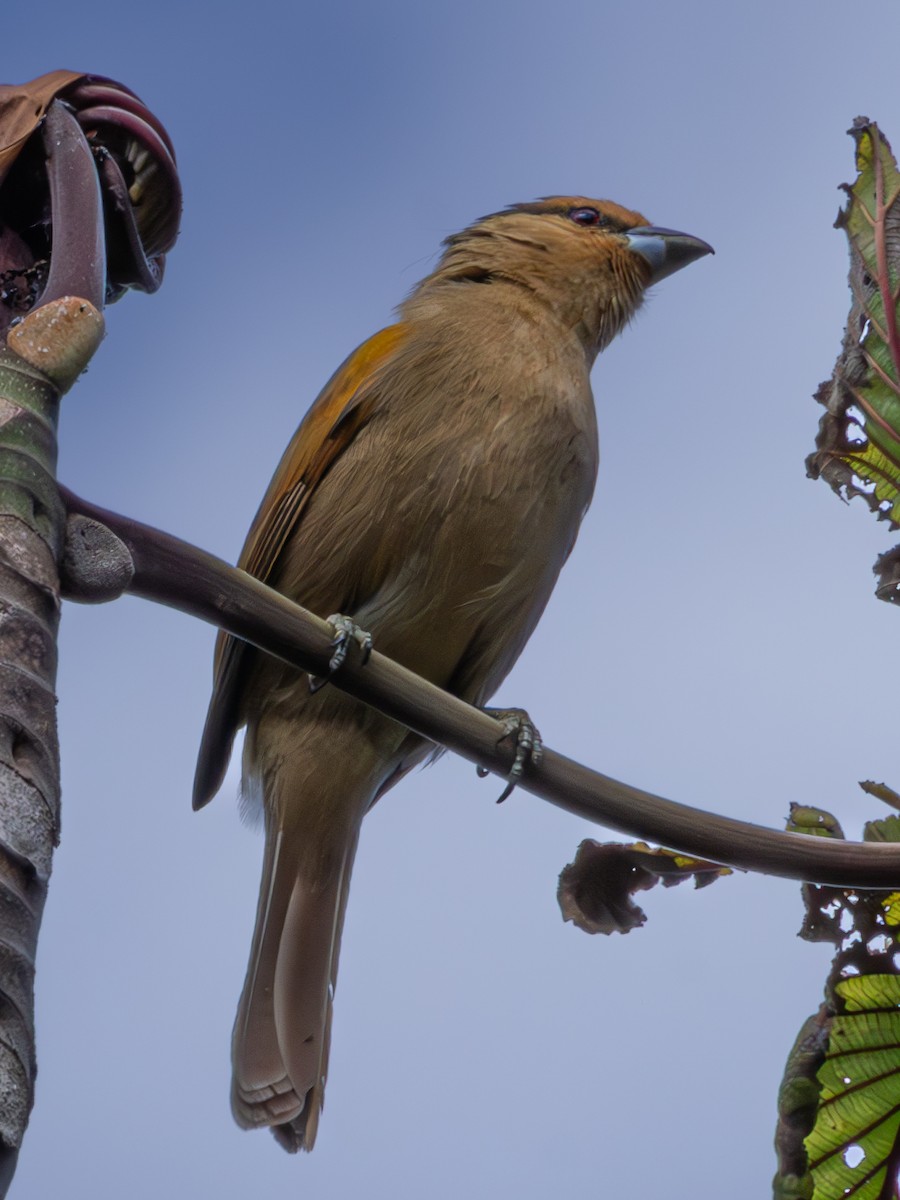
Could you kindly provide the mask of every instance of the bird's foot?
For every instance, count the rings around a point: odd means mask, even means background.
[[[507,799],[522,778],[526,761],[538,766],[543,756],[543,743],[539,732],[526,711],[522,709],[502,709],[484,708],[483,711],[503,723],[504,731],[498,740],[498,744],[510,737],[515,736],[515,757],[507,779],[507,786],[496,802],[500,803]],[[490,773],[485,767],[476,767],[479,777],[485,777]]]
[[[350,618],[342,614],[333,614],[327,618],[328,624],[332,626],[335,635],[331,643],[332,654],[328,664],[328,674],[324,676],[309,675],[310,692],[314,693],[321,689],[343,665],[347,657],[350,645],[353,641],[359,646],[361,654],[361,665],[365,665],[370,658],[373,646],[373,640],[370,633],[362,629]]]

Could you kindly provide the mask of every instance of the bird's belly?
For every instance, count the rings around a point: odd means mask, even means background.
[[[497,405],[493,411],[445,407],[427,422],[421,413],[410,414],[408,427],[398,417],[372,422],[335,464],[314,495],[295,538],[287,547],[277,587],[320,616],[342,611],[372,632],[377,649],[433,682],[475,700],[490,693],[512,666],[543,610],[590,499],[597,467],[596,429],[589,393],[552,404]]]
[[[544,607],[561,568],[570,551],[593,488],[596,462],[589,440],[575,433],[551,447],[545,439],[530,452],[519,437],[511,447],[494,440],[471,447],[465,455],[436,455],[433,463],[418,463],[416,489],[397,488],[402,499],[393,506],[393,520],[382,536],[402,552],[375,592],[360,604],[356,618],[374,631],[379,649],[439,685],[450,686],[467,659],[477,658],[470,671],[478,690],[491,685],[494,674],[505,675],[524,645]]]

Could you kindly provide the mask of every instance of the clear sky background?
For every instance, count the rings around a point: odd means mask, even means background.
[[[285,443],[327,376],[430,268],[440,240],[484,212],[551,192],[609,197],[712,242],[718,252],[664,283],[594,370],[603,459],[595,503],[540,627],[497,701],[529,708],[549,745],[619,778],[697,805],[778,827],[794,799],[836,810],[852,836],[880,807],[857,792],[858,778],[900,783],[896,730],[900,613],[872,597],[871,561],[894,541],[858,501],[848,508],[803,473],[820,414],[810,395],[831,370],[848,308],[844,235],[832,229],[840,182],[854,177],[848,126],[859,112],[879,120],[900,147],[897,3],[872,0],[858,25],[849,6],[823,0],[617,4],[451,0],[237,5],[46,0],[4,9],[0,78],[13,83],[59,67],[109,74],[135,89],[165,123],[177,148],[186,197],[182,233],[157,296],[129,296],[108,312],[108,339],[63,407],[60,477],[83,496],[167,529],[232,560]],[[159,1197],[437,1200],[639,1195],[758,1200],[770,1186],[776,1089],[795,1031],[820,1002],[828,950],[798,942],[799,886],[750,876],[646,896],[649,925],[627,937],[591,938],[561,923],[555,879],[583,837],[606,835],[523,793],[496,808],[497,784],[450,757],[408,779],[366,820],[347,918],[326,1109],[313,1155],[291,1159],[264,1133],[240,1133],[229,1115],[229,1038],[255,911],[261,838],[238,821],[235,773],[214,805],[193,815],[189,791],[209,683],[213,630],[178,614],[133,599],[64,611],[59,681],[65,821],[40,946],[37,992],[40,1074],[12,1200],[155,1200]]]

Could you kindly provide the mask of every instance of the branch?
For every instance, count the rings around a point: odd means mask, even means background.
[[[330,626],[242,571],[170,535],[88,503],[61,488],[70,517],[63,595],[80,601],[107,600],[124,591],[170,606],[218,626],[311,674],[326,675],[333,634]],[[546,748],[540,765],[528,764],[520,787],[575,815],[632,836],[738,868],[839,887],[897,888],[900,884],[900,846],[833,841],[777,831],[686,806],[610,778]],[[502,743],[504,729],[498,721],[413,674],[376,651],[364,667],[351,657],[330,684],[379,710],[432,741],[503,777],[510,769],[513,751]],[[110,563],[115,582],[105,581],[105,563]]]

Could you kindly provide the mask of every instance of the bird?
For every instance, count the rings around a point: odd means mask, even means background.
[[[656,226],[615,202],[579,196],[553,196],[493,212],[446,239],[438,263],[397,309],[397,320],[355,349],[326,384],[289,443],[248,533],[238,566],[334,625],[338,646],[372,636],[379,651],[463,700],[482,707],[512,668],[543,611],[592,497],[598,466],[598,434],[589,373],[596,357],[636,314],[649,287],[713,250],[700,238]],[[253,942],[232,1038],[232,1113],[242,1128],[268,1127],[287,1151],[311,1150],[316,1139],[327,1071],[341,934],[361,822],[372,805],[436,747],[333,687],[311,687],[308,675],[220,631],[216,645],[213,688],[194,780],[194,808],[205,806],[222,785],[237,731],[246,725],[242,764],[241,804],[262,811],[265,836],[262,876]]]

